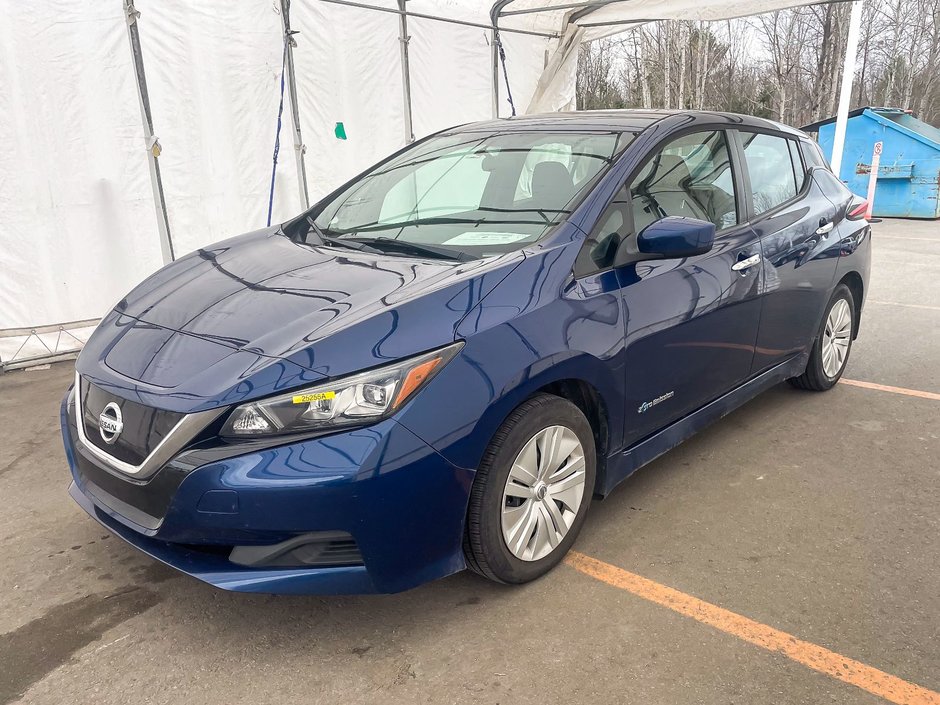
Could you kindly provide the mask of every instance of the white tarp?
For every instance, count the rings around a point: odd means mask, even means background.
[[[0,178],[0,331],[100,317],[129,288],[163,264],[133,67],[122,0],[43,0],[0,3]],[[140,38],[156,134],[164,151],[159,157],[172,239],[177,255],[265,224],[281,75],[283,43],[279,1],[235,0],[225,3],[193,3],[182,0],[138,0]],[[311,202],[406,142],[398,15],[313,0],[292,1],[298,100]],[[610,3],[586,14],[578,7],[500,18],[500,27],[552,32],[565,40],[501,32],[513,98],[518,112],[573,108],[578,42],[625,29],[623,22],[661,18],[720,19],[802,4],[807,0],[654,0]],[[447,126],[492,117],[492,32],[485,27],[468,27],[409,17],[413,129],[417,138]],[[300,211],[300,200],[289,104],[285,105],[274,207],[275,223]],[[492,0],[408,0],[408,11],[489,24]],[[512,0],[503,10],[572,4],[570,0]],[[510,115],[500,66],[499,115]],[[365,0],[387,9],[398,8],[395,0]],[[335,137],[336,123],[344,123],[347,140]]]
[[[0,3],[0,155],[0,329],[93,318],[101,315],[123,292],[161,264],[152,192],[143,146],[141,120],[126,29],[120,3],[103,3],[91,0],[50,3]]]
[[[37,3],[0,3],[0,130],[6,146],[0,153],[0,331],[100,317],[128,289],[163,264],[126,22],[121,0],[45,0]],[[190,3],[183,0],[138,0],[140,38],[156,134],[163,150],[159,158],[172,239],[178,256],[209,243],[265,225],[279,95],[283,44],[279,2]],[[405,143],[398,15],[310,0],[295,0],[291,6],[298,94],[310,199],[314,200]],[[419,137],[451,125],[492,117],[490,35],[486,29],[412,18],[409,23],[414,134]],[[516,106],[525,107],[535,87],[549,45],[546,38],[505,35]],[[285,100],[274,208],[275,223],[300,211],[300,201],[289,105]],[[490,3],[467,0],[409,0],[409,10],[488,23]],[[21,343],[0,338],[0,360]],[[344,123],[347,140],[335,137],[336,122]],[[393,0],[369,0],[372,4],[396,9]]]

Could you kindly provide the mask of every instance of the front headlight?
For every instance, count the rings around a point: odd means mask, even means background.
[[[263,436],[373,423],[394,413],[456,355],[463,343],[459,342],[447,347],[387,366],[237,407],[231,414],[222,429],[221,435],[230,437]]]

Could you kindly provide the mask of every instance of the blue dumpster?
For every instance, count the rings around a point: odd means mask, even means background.
[[[848,122],[840,177],[853,192],[864,197],[867,193],[874,145],[879,141],[884,142],[877,177],[873,216],[940,219],[940,130],[916,118],[907,111],[901,109],[865,107],[850,112]],[[804,132],[818,132],[818,141],[827,157],[831,159],[835,128],[835,117],[803,127]]]

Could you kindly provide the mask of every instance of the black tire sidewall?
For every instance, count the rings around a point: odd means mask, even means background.
[[[527,582],[543,575],[560,562],[575,540],[584,522],[592,498],[596,475],[596,455],[593,431],[587,419],[577,406],[562,398],[549,395],[540,395],[525,402],[507,419],[484,458],[487,469],[485,482],[478,506],[470,509],[478,511],[479,530],[478,540],[490,572],[498,580],[508,583],[520,583]],[[585,457],[585,482],[584,495],[578,514],[565,537],[549,555],[537,561],[523,561],[512,554],[505,542],[502,531],[503,494],[512,464],[524,445],[541,430],[554,425],[564,426],[572,430],[581,442]]]
[[[844,284],[840,284],[835,290],[826,307],[818,330],[816,343],[813,350],[809,364],[813,366],[813,372],[823,387],[830,388],[838,382],[847,366],[853,343],[856,323],[856,311],[854,298],[850,289]],[[852,320],[852,333],[849,339],[849,345],[842,366],[834,377],[829,377],[826,373],[823,366],[823,353],[822,349],[826,324],[831,311],[834,306],[841,298],[847,302]]]

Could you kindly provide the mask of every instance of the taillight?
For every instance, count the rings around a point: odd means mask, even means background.
[[[853,204],[850,208],[847,214],[847,219],[855,221],[865,218],[869,205],[867,200],[863,200]]]

